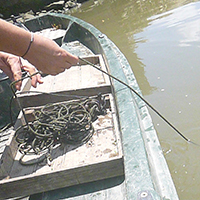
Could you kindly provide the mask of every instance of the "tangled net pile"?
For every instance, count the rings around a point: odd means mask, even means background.
[[[21,164],[24,165],[36,164],[44,160],[47,154],[39,159],[32,162],[25,162],[22,160],[25,155],[32,154],[44,154],[44,152],[48,152],[48,156],[51,152],[51,151],[55,145],[63,143],[72,144],[81,144],[86,142],[93,136],[94,130],[92,123],[97,119],[99,115],[106,115],[106,104],[105,97],[100,94],[96,97],[92,98],[81,99],[76,101],[68,101],[64,103],[56,104],[48,104],[40,110],[35,111],[35,120],[24,125],[20,127],[16,130],[16,140],[19,144],[19,150],[22,154],[20,161]]]

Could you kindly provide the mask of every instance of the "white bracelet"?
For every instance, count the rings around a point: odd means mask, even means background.
[[[30,48],[32,43],[33,43],[34,39],[34,33],[31,32],[31,39],[28,47],[26,51],[22,57],[21,55],[22,59],[28,52]]]

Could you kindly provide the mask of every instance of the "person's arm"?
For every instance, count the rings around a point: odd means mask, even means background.
[[[58,46],[55,42],[40,35],[34,34],[34,38],[30,48],[24,58],[28,60],[32,64],[39,70],[47,74],[55,75],[65,70],[78,63],[78,57],[75,56],[69,53],[65,50]],[[22,56],[26,52],[31,40],[31,33],[10,23],[0,19],[0,51],[2,51],[14,54],[18,56]]]
[[[27,31],[12,24],[1,19],[0,20],[0,51],[2,51],[14,54],[15,55],[21,56],[25,53],[30,41],[30,33]]]
[[[4,71],[7,74],[11,81],[16,81],[21,79],[22,73],[21,68],[30,73],[28,74],[30,75],[34,74],[37,72],[36,68],[25,60],[23,60],[19,57],[8,53],[2,52],[0,50],[0,69]],[[37,83],[43,83],[42,79],[40,75],[41,74],[36,74],[36,75],[31,77],[31,83],[33,87],[36,87]],[[20,90],[21,86],[21,81],[20,81],[15,84],[17,90]]]

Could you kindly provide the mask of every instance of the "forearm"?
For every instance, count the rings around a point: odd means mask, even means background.
[[[14,54],[20,56],[22,56],[26,51],[30,42],[31,36],[30,32],[27,31],[14,25],[10,23],[0,19],[0,51],[2,51]]]
[[[12,24],[2,20],[0,20],[0,51],[11,53],[15,55],[20,56],[28,60],[32,64],[39,70],[43,72],[48,74],[55,75],[62,72],[66,69],[70,68],[72,65],[76,65],[78,61],[78,57],[72,55],[68,52],[56,44],[54,41],[37,34],[34,34],[33,38],[31,33],[23,29],[13,25]],[[31,44],[30,49],[28,48],[31,42],[31,37],[33,41]]]

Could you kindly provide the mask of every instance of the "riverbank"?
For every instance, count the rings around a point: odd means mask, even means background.
[[[38,13],[45,12],[54,11],[63,13],[67,13],[71,8],[80,7],[82,3],[83,3],[88,0],[63,0],[59,1],[53,0],[28,0],[14,0],[8,1],[0,0],[0,17],[6,19],[10,17],[12,15],[18,15],[21,13],[32,13],[33,15],[37,15]]]

